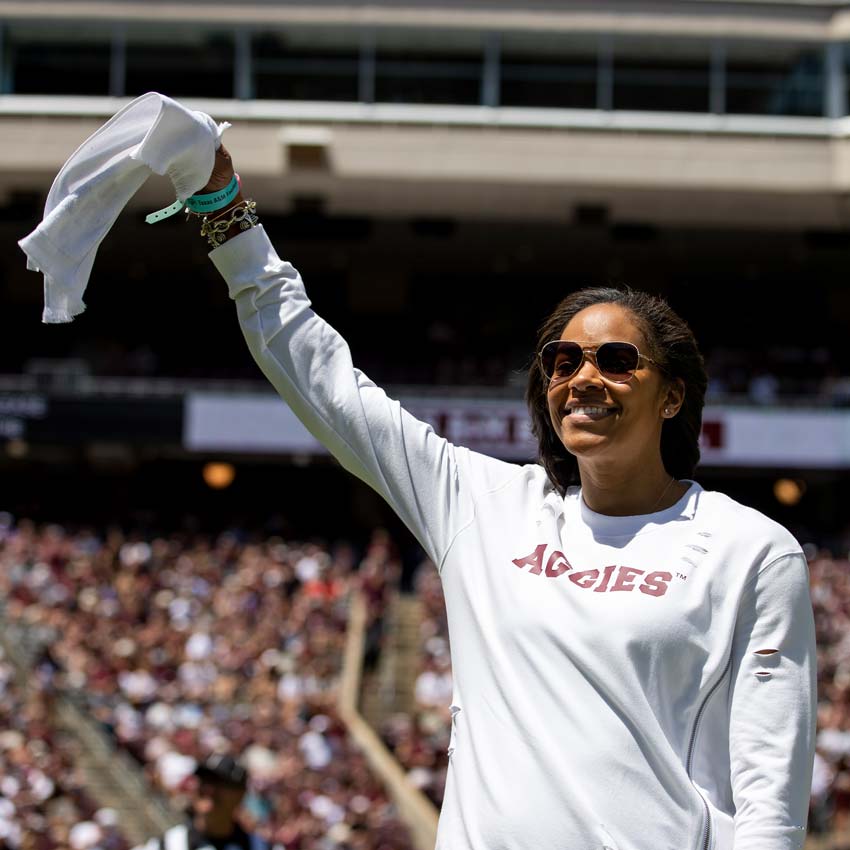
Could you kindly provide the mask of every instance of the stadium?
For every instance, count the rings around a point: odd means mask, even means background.
[[[449,762],[452,680],[446,616],[438,571],[380,495],[343,469],[270,387],[245,344],[231,298],[194,226],[180,215],[151,227],[143,217],[174,199],[169,179],[153,175],[132,198],[99,248],[81,316],[67,324],[42,324],[43,287],[16,243],[38,225],[53,178],[77,147],[132,99],[154,90],[233,126],[223,136],[273,243],[302,273],[313,307],[348,341],[356,367],[455,445],[519,464],[537,460],[524,393],[539,323],[565,295],[586,286],[622,284],[663,296],[692,328],[706,359],[709,380],[696,479],[783,524],[806,552],[817,637],[817,739],[806,848],[850,848],[850,352],[841,348],[850,331],[850,11],[845,3],[759,0],[612,0],[311,2],[151,0],[0,0],[0,274],[3,284],[0,384],[0,847],[130,850],[180,822],[198,767],[212,754],[228,754],[248,771],[240,823],[267,846],[289,850],[399,850],[433,848]]]

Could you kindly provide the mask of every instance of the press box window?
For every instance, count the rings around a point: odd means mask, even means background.
[[[381,30],[374,35],[375,67],[375,102],[476,105],[481,102],[483,55],[482,35],[472,32],[432,32],[416,30]]]
[[[330,101],[356,101],[358,97],[358,79],[360,48],[360,33],[354,27],[346,30],[298,28],[289,30],[255,35],[252,42],[252,57],[254,96],[259,99]]]
[[[552,35],[547,33],[505,33],[502,38],[500,76],[500,104],[505,106],[592,109],[597,108],[599,63],[599,40],[595,35],[577,36]]]
[[[670,40],[631,39],[617,41],[612,45],[613,59],[613,108],[619,110],[703,113],[709,111],[710,95],[710,45],[703,42],[691,42],[686,39]]]
[[[731,42],[725,45],[726,112],[734,114],[821,116],[824,110],[824,52],[822,44],[807,46],[768,42]]]
[[[137,96],[149,91],[160,91],[174,97],[207,97],[228,98],[233,96],[235,51],[234,38],[231,32],[207,30],[197,27],[139,27],[128,29],[126,49],[126,95]]]
[[[106,27],[68,25],[64,22],[58,22],[49,27],[45,25],[16,25],[9,28],[5,48],[8,55],[8,89],[17,94],[88,95],[103,96],[109,93],[111,30]]]

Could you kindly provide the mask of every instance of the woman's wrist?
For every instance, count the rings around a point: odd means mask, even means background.
[[[258,222],[255,212],[256,206],[252,200],[245,197],[241,180],[234,170],[232,158],[222,144],[216,152],[214,166],[208,182],[197,194],[202,195],[214,195],[227,190],[235,180],[239,187],[234,197],[222,208],[207,212],[190,214],[189,219],[200,219],[200,235],[206,239],[211,248],[215,248],[242,232],[255,226]]]

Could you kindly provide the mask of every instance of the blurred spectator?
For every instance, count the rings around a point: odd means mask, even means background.
[[[778,404],[779,398],[779,379],[773,374],[763,369],[758,369],[750,379],[749,383],[748,394],[751,401],[756,404],[766,406]]]
[[[209,757],[193,771],[189,805],[187,809],[187,823],[175,825],[160,838],[153,838],[143,845],[139,845],[138,850],[198,850],[209,846],[226,850],[266,850],[268,844],[255,836],[250,836],[236,820],[236,812],[243,800],[247,787],[247,772],[229,756],[214,755]]]
[[[830,402],[831,406],[841,408],[850,407],[850,376],[843,375],[836,369],[832,369],[822,382],[820,388],[821,395]]]

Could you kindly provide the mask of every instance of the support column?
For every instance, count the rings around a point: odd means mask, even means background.
[[[238,28],[235,33],[234,90],[234,97],[239,100],[251,100],[254,96],[252,53],[252,31],[247,28]]]
[[[711,46],[710,73],[709,112],[716,114],[725,114],[726,110],[726,43],[721,41],[713,41]]]
[[[614,62],[613,40],[609,37],[604,37],[600,40],[597,67],[597,78],[596,107],[600,110],[613,110]]]
[[[831,42],[825,46],[824,64],[825,70],[824,103],[824,113],[827,118],[840,118],[847,115],[847,84],[844,59],[845,47],[844,42]]]
[[[500,71],[501,49],[501,39],[499,33],[491,33],[486,36],[484,47],[481,88],[481,102],[482,106],[496,107],[500,105]]]
[[[358,81],[358,98],[361,103],[374,103],[375,97],[376,53],[376,44],[375,33],[370,30],[364,30],[361,37],[359,58]]]
[[[109,95],[113,97],[123,97],[126,93],[127,49],[127,39],[126,26],[122,24],[115,24],[112,30],[110,49],[109,82]]]

